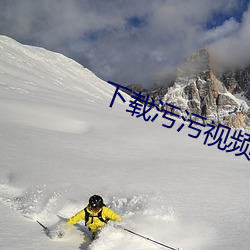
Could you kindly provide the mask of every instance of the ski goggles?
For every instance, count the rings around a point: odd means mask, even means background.
[[[100,210],[101,208],[96,206],[90,205],[89,207],[91,211],[96,212]]]

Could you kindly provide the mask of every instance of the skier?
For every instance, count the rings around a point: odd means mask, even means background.
[[[89,198],[89,203],[86,207],[70,218],[67,222],[67,224],[71,225],[75,224],[81,220],[85,220],[85,224],[89,229],[92,233],[92,238],[94,239],[97,235],[101,228],[105,226],[105,225],[109,220],[121,222],[121,217],[112,210],[110,208],[106,207],[101,196],[97,195],[94,195]]]

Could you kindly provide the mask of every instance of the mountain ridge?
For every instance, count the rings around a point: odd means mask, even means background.
[[[189,119],[192,115],[186,115],[192,113],[204,117],[205,119],[196,118],[192,117],[197,121],[201,121],[206,124],[211,122],[216,125],[221,124],[233,128],[240,129],[242,128],[247,129],[250,125],[250,110],[246,100],[250,100],[250,65],[244,69],[238,69],[222,72],[216,71],[212,64],[211,56],[208,49],[202,49],[186,59],[176,70],[176,77],[172,84],[161,85],[159,86],[156,85],[152,88],[148,90],[144,89],[137,84],[135,89],[135,85],[130,85],[131,90],[141,89],[143,94],[145,95],[149,94],[151,96],[157,101],[161,100],[164,105],[159,105],[160,108],[170,111],[174,109],[166,104],[174,105],[182,110],[175,110],[175,113]]]

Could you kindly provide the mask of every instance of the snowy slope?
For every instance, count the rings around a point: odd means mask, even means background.
[[[161,125],[168,122],[160,117],[153,122],[144,122],[143,117],[137,118],[133,117],[127,112],[128,102],[124,103],[117,97],[113,107],[109,107],[115,88],[98,78],[91,72],[75,62],[61,55],[39,48],[22,45],[9,38],[0,36],[0,149],[1,160],[0,167],[0,198],[1,224],[0,249],[81,249],[102,250],[107,249],[136,250],[163,249],[161,247],[121,230],[108,226],[102,231],[99,239],[91,244],[80,227],[73,227],[62,240],[48,238],[36,222],[37,219],[52,227],[59,219],[57,215],[68,218],[85,206],[90,195],[97,193],[103,196],[106,204],[123,216],[122,225],[136,232],[173,247],[181,247],[186,250],[207,250],[218,249],[222,250],[249,249],[250,187],[250,172],[249,163],[244,156],[237,157],[232,153],[226,153],[213,146],[203,146],[203,138],[193,139],[187,135],[191,132],[186,126],[178,133],[175,128],[169,129]]]

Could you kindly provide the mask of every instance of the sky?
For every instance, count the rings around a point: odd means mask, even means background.
[[[42,1],[22,0],[0,0],[0,34],[9,36],[22,43],[39,46],[61,53],[79,62],[104,80],[116,82],[125,86],[136,82],[148,87],[155,83],[164,82],[170,73],[181,61],[201,48],[210,48],[217,61],[226,65],[247,65],[250,61],[249,51],[250,47],[250,17],[249,0],[153,0],[105,0],[46,0]]]

